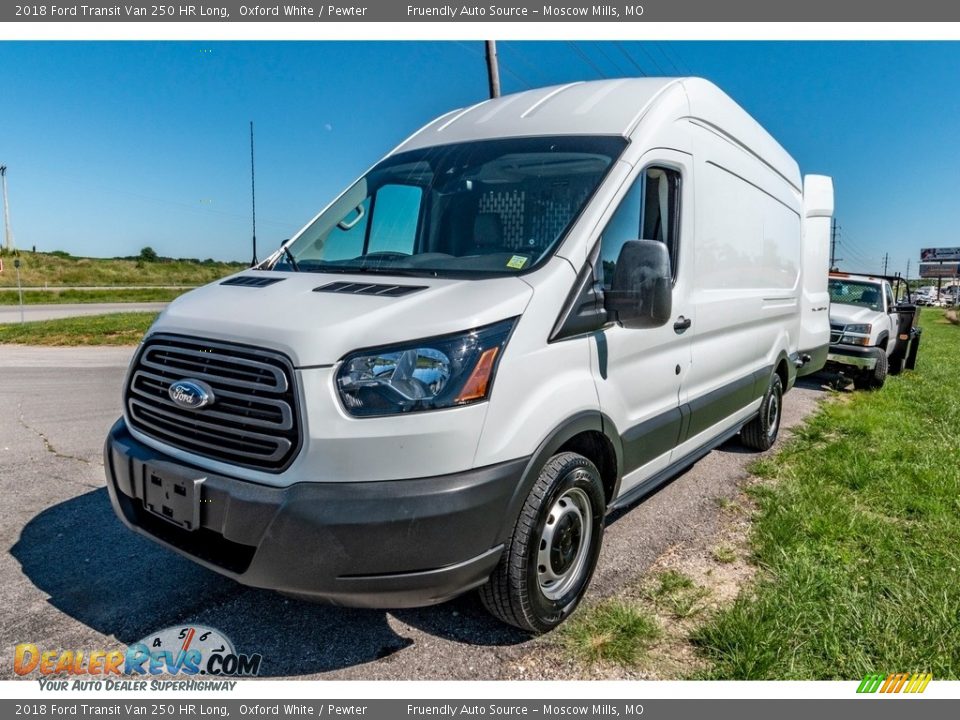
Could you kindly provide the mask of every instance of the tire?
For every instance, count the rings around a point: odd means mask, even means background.
[[[498,565],[487,583],[479,589],[480,599],[488,611],[502,621],[532,633],[544,633],[557,627],[578,605],[592,577],[598,559],[604,529],[605,497],[600,473],[591,461],[577,453],[565,452],[553,456],[544,466],[528,496]]]
[[[889,367],[888,358],[884,350],[880,349],[877,362],[872,372],[868,376],[870,389],[879,389],[883,387],[888,374]]]
[[[741,441],[746,447],[759,451],[764,451],[770,449],[776,441],[781,421],[783,388],[782,382],[778,374],[774,372],[756,417],[744,426],[741,431]]]
[[[913,370],[915,369],[918,354],[918,350],[921,338],[922,337],[918,334],[913,340],[908,351],[905,363],[906,369]]]

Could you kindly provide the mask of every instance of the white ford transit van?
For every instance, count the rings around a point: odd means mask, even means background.
[[[783,395],[799,375],[822,367],[829,344],[827,249],[833,194],[830,178],[800,175],[796,163],[764,129],[714,85],[701,79],[640,78],[569,84],[510,95],[446,114],[415,133],[330,204],[276,254],[255,268],[189,293],[171,304],[152,327],[133,359],[124,390],[124,413],[105,442],[106,473],[113,507],[127,526],[241,583],[341,604],[393,608],[438,603],[476,587],[493,615],[529,631],[545,632],[563,621],[584,594],[598,557],[607,512],[627,505],[737,433],[748,446],[765,450],[777,439]]]

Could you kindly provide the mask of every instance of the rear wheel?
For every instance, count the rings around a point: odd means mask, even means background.
[[[591,461],[577,453],[565,452],[553,456],[544,466],[526,501],[499,563],[487,583],[480,588],[480,597],[487,610],[502,621],[534,633],[546,632],[556,627],[576,608],[586,590],[595,568],[602,540],[605,506],[605,498],[600,473]]]
[[[744,426],[741,432],[741,440],[743,444],[752,449],[763,451],[767,450],[775,444],[781,421],[783,386],[779,375],[775,372],[772,377],[766,393],[761,404],[757,417]]]

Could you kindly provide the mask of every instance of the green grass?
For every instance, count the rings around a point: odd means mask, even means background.
[[[0,344],[7,343],[52,346],[106,345],[136,345],[156,318],[156,313],[125,312],[103,315],[80,317],[23,323],[0,324]]]
[[[667,611],[676,619],[684,619],[692,617],[700,613],[704,607],[703,601],[709,596],[709,591],[695,584],[692,579],[682,573],[671,569],[658,574],[654,585],[645,592],[646,596],[660,608]]]
[[[32,290],[23,292],[24,305],[78,303],[169,302],[188,290],[182,289],[164,288],[120,289],[105,288],[93,290]],[[19,294],[16,290],[0,289],[0,306],[19,305]]]
[[[589,663],[606,662],[629,666],[641,661],[653,643],[660,637],[661,631],[655,620],[633,605],[617,600],[608,600],[588,608],[583,608],[570,619],[560,630],[560,639],[567,652],[582,661]]]
[[[207,283],[243,269],[247,264],[216,262],[211,260],[175,259],[160,259],[155,262],[144,262],[136,259],[106,258],[85,258],[70,256],[60,253],[49,253],[21,251],[19,257],[21,262],[20,276],[23,286],[45,287],[68,286],[108,286],[125,285],[148,286],[177,285],[195,286]],[[4,268],[0,275],[0,287],[16,288],[17,282],[13,256],[6,254],[2,256]]]
[[[845,395],[838,401],[824,404],[780,453],[755,465],[755,472],[768,479],[754,493],[760,509],[752,534],[753,550],[763,572],[730,608],[713,617],[693,638],[711,665],[706,677],[728,679],[860,679],[867,673],[930,671],[937,680],[960,677],[960,341],[960,328],[947,324],[942,310],[925,310],[922,317],[923,337],[917,371],[890,378],[883,390]]]
[[[722,564],[726,564],[733,563],[736,559],[736,551],[732,548],[726,545],[722,545],[715,548],[712,552],[712,556],[715,561]]]

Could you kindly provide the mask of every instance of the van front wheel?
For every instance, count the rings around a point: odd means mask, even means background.
[[[603,535],[605,503],[602,481],[595,465],[585,457],[569,451],[553,456],[544,466],[525,503],[499,563],[487,583],[480,588],[480,597],[487,610],[504,622],[534,633],[542,633],[554,629],[576,608],[588,585],[597,562]]]

